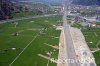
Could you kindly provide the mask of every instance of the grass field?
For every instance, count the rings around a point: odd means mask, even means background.
[[[17,18],[30,16],[35,16],[39,13],[35,11],[30,11],[32,12],[25,12],[15,13],[13,12],[12,14],[13,18]]]
[[[51,52],[52,52],[51,56],[49,57],[53,58],[57,59],[58,57],[58,52],[59,50],[48,45],[57,46],[58,46],[59,42],[59,38],[53,38],[55,37],[59,37],[60,35],[60,30],[55,30],[57,29],[52,26],[52,25],[56,25],[58,24],[58,20],[61,20],[61,16],[50,16],[52,17],[47,17],[37,18],[25,20],[17,21],[18,25],[16,25],[16,28],[14,23],[10,23],[0,24],[0,66],[9,66],[11,63],[11,66],[46,66],[48,62],[48,60],[43,57],[41,57],[37,54],[40,54],[46,57],[48,57],[50,56],[46,53]],[[50,61],[49,66],[56,66],[56,63],[51,63]],[[15,33],[19,34],[16,36],[12,35]],[[45,30],[43,29],[41,28],[45,28]]]
[[[74,24],[70,26],[74,27],[79,28],[81,27],[81,25],[77,23],[73,23]]]

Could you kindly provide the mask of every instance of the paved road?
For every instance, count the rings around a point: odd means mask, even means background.
[[[39,16],[41,15],[36,16],[24,17],[14,19],[4,20],[0,21],[0,25],[1,24],[9,22],[17,21],[21,20],[34,18],[45,17],[55,15],[59,15],[57,14],[49,14],[47,15],[43,15]]]
[[[74,61],[77,60],[76,57],[75,49],[73,43],[72,38],[70,32],[70,25],[67,24],[67,18],[66,20],[67,12],[68,11],[64,11],[63,20],[64,21],[63,25],[64,29],[65,41],[65,53],[67,60],[71,60],[68,62],[68,66],[80,66],[80,63],[78,62],[72,62],[74,59]],[[65,8],[65,10],[66,10],[66,9]]]

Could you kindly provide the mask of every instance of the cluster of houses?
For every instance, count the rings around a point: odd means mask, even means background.
[[[91,27],[100,28],[100,22],[92,22],[88,23],[89,27]]]
[[[100,28],[100,21],[92,18],[91,16],[91,19],[90,19],[86,17],[86,19],[84,18],[79,17],[71,15],[68,15],[67,17],[68,23],[71,23],[72,24],[76,22],[77,23],[81,24],[81,26],[85,27],[89,27]]]
[[[25,2],[21,3],[22,7],[23,5],[23,10],[28,11],[35,11],[44,13],[51,12],[53,11],[51,7],[47,4],[40,2],[30,2],[32,3],[28,2],[27,3]]]
[[[100,6],[86,6],[76,5],[78,6],[71,5],[69,11],[70,9],[70,13],[71,17],[71,22],[77,22],[83,26],[84,27],[91,27],[100,28]],[[73,15],[71,15],[71,14],[75,14]]]

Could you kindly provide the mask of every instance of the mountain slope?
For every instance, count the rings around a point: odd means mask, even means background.
[[[73,2],[73,4],[84,5],[100,5],[100,0],[73,0],[72,4]]]

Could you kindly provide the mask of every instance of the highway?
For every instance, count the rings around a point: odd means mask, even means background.
[[[0,21],[0,25],[1,24],[9,22],[12,22],[21,20],[28,19],[36,18],[45,17],[57,15],[59,14],[48,14],[46,15],[39,15],[35,16],[23,17],[18,18],[14,19],[12,19],[4,20]]]
[[[65,43],[65,52],[66,60],[68,60],[70,61],[67,61],[67,65],[65,66],[69,65],[67,66],[80,66],[80,63],[75,60],[77,60],[76,57],[75,49],[73,43],[72,38],[70,32],[70,26],[71,25],[67,24],[67,18],[66,20],[67,12],[65,7],[64,6],[64,10],[63,13],[64,11],[63,20],[64,23],[63,24],[64,29]],[[73,63],[73,61],[74,61],[74,62]]]

